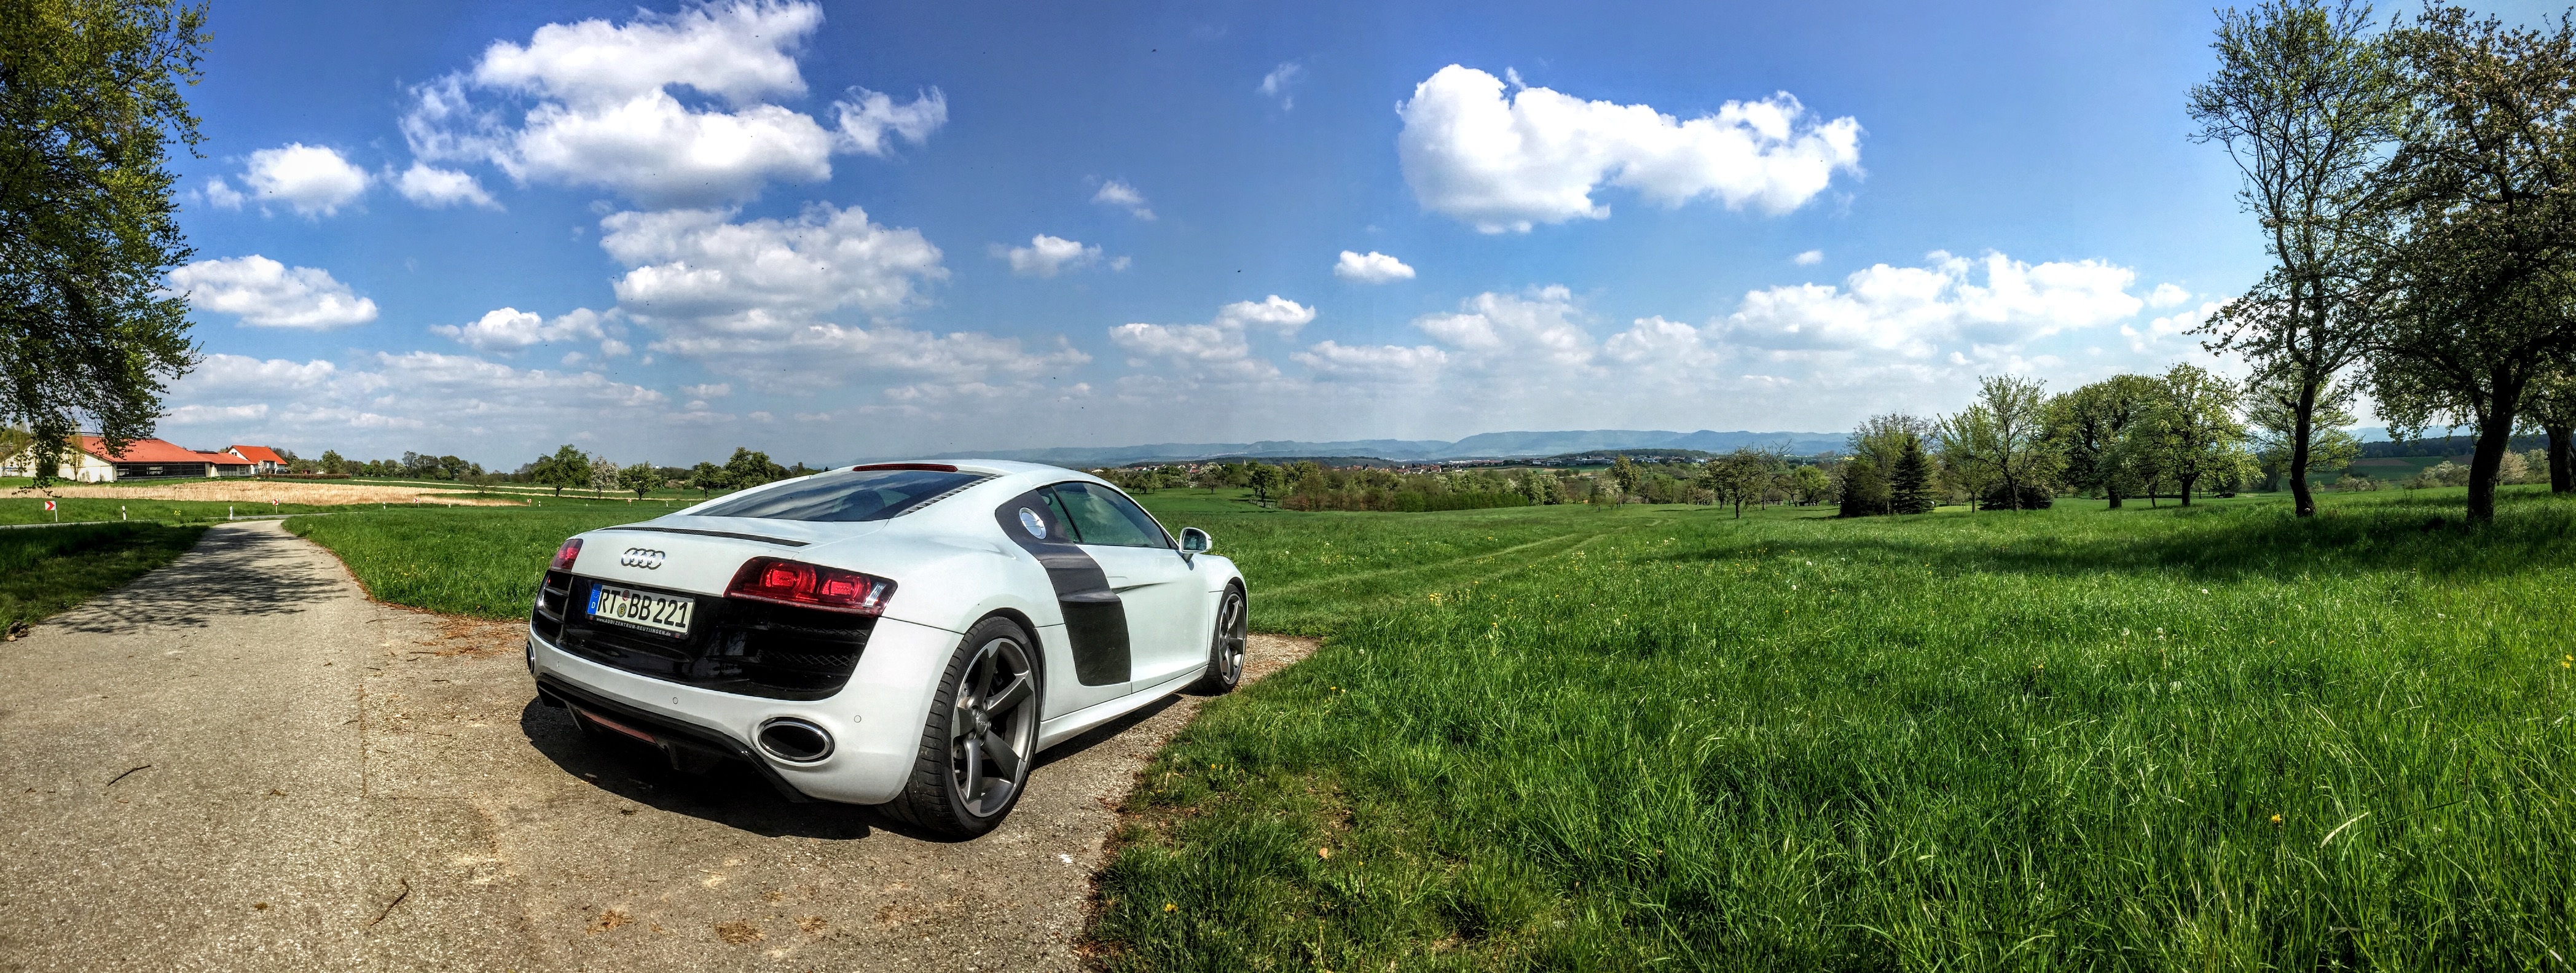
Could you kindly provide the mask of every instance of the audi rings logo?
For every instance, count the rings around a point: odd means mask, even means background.
[[[622,554],[618,562],[623,566],[646,569],[657,569],[665,563],[666,555],[663,551],[639,548],[628,548]]]

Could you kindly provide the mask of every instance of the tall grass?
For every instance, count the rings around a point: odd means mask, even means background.
[[[105,591],[112,590],[176,558],[195,545],[205,528],[139,523],[0,530],[0,632],[38,621]]]
[[[1159,758],[1134,800],[1142,814],[1103,877],[1097,935],[1114,969],[1870,968],[2557,968],[2576,955],[2575,661],[2564,627],[2576,503],[2518,492],[2489,529],[2460,529],[2455,497],[2338,499],[2308,523],[2271,504],[2196,509],[1962,514],[1852,522],[1641,511],[1585,522],[1591,511],[1540,510],[1529,524],[1619,524],[1535,563],[1398,597],[1399,575],[1333,622],[1323,652],[1238,696],[1216,701]],[[1292,517],[1252,544],[1299,535],[1295,548],[1368,544],[1351,522]]]

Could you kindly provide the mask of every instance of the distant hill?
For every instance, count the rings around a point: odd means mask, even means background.
[[[1073,447],[945,453],[931,459],[982,458],[1017,460],[1085,468],[1145,462],[1177,462],[1227,458],[1367,457],[1414,462],[1455,459],[1537,457],[1625,449],[1672,449],[1726,452],[1745,446],[1780,449],[1796,455],[1842,448],[1845,437],[1839,434],[1802,432],[1581,430],[1577,431],[1519,431],[1478,434],[1459,440],[1262,441],[1247,443],[1166,443],[1116,447]]]

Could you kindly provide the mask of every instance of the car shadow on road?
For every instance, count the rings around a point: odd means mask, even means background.
[[[189,553],[147,576],[148,582],[130,584],[52,619],[49,623],[85,633],[115,633],[157,628],[204,628],[227,617],[295,614],[338,591],[343,577],[331,566],[310,557],[265,555],[265,546],[301,544],[299,539],[279,531],[257,529],[210,529]]]
[[[674,769],[660,751],[639,742],[585,735],[567,709],[546,706],[533,698],[521,709],[520,726],[531,747],[568,773],[616,796],[672,814],[681,814],[768,837],[794,836],[826,840],[859,840],[883,830],[926,841],[946,843],[954,840],[928,834],[883,817],[870,807],[829,802],[794,802],[779,794],[754,768],[736,761],[725,761],[702,773]],[[1175,705],[1181,697],[1170,695],[1041,752],[1032,770],[1069,758],[1110,739]]]

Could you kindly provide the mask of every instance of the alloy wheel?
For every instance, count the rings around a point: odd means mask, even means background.
[[[1036,725],[1035,684],[1028,651],[1014,638],[994,638],[980,647],[960,679],[949,724],[952,785],[966,811],[979,817],[990,816],[1007,807],[1022,780],[1033,749]]]

